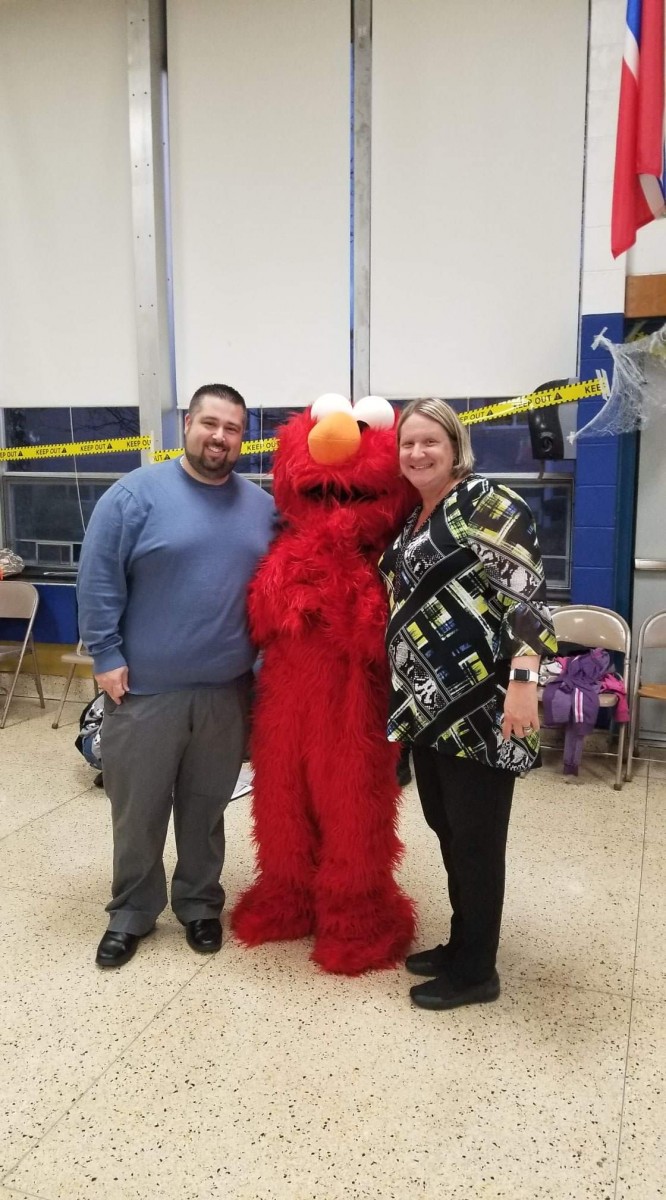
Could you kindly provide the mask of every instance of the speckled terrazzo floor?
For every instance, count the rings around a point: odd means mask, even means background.
[[[401,969],[353,979],[325,976],[309,962],[306,942],[246,952],[228,938],[219,956],[200,958],[187,949],[181,928],[168,913],[126,968],[103,974],[92,961],[103,928],[111,851],[107,802],[72,743],[82,700],[68,703],[61,730],[51,730],[55,702],[43,714],[30,698],[16,699],[0,748],[0,1200],[417,1200],[653,1200],[666,1195],[666,872],[666,756],[641,760],[633,783],[614,793],[609,759],[589,757],[580,783],[564,784],[556,754],[517,791],[510,838],[507,902],[499,966],[504,991],[497,1004],[439,1015],[410,1007],[407,976]],[[403,803],[404,884],[421,905],[421,946],[439,941],[445,926],[444,878],[411,787]],[[249,802],[243,798],[229,809],[225,886],[232,901],[250,872]]]

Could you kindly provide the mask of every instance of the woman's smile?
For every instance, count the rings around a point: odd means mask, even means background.
[[[449,487],[454,481],[455,449],[449,436],[439,423],[422,414],[414,414],[405,421],[401,429],[399,451],[400,467],[402,472],[420,490],[427,488],[428,492],[438,492]]]

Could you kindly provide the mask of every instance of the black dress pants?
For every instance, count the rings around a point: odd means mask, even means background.
[[[426,821],[438,836],[448,879],[449,896],[452,909],[450,939],[447,948],[447,973],[458,984],[480,983],[490,978],[495,967],[504,898],[506,844],[515,778],[511,773],[491,768],[472,760],[445,755],[432,748],[414,746],[412,750],[417,787]]]

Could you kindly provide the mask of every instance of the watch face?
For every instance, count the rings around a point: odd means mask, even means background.
[[[529,670],[525,669],[514,669],[512,672],[513,679],[517,681],[525,682],[529,682],[530,678],[530,674]]]

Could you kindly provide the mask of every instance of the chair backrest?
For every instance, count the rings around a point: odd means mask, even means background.
[[[646,649],[666,648],[666,611],[660,611],[647,617],[640,629],[639,633],[636,660],[635,681],[637,686],[644,682],[642,678],[643,666],[643,656]]]
[[[650,615],[643,623],[639,633],[639,639],[638,650],[639,656],[643,649],[656,648],[662,648],[666,647],[666,610]]]
[[[554,611],[553,616],[555,631],[558,641],[570,642],[591,648],[601,647],[607,650],[620,652],[624,656],[623,673],[626,687],[628,683],[631,645],[631,634],[629,626],[622,616],[612,610],[601,607],[588,605],[570,605]]]
[[[34,615],[39,605],[39,594],[35,586],[25,581],[3,580],[0,583],[0,618],[20,618],[30,620]]]

